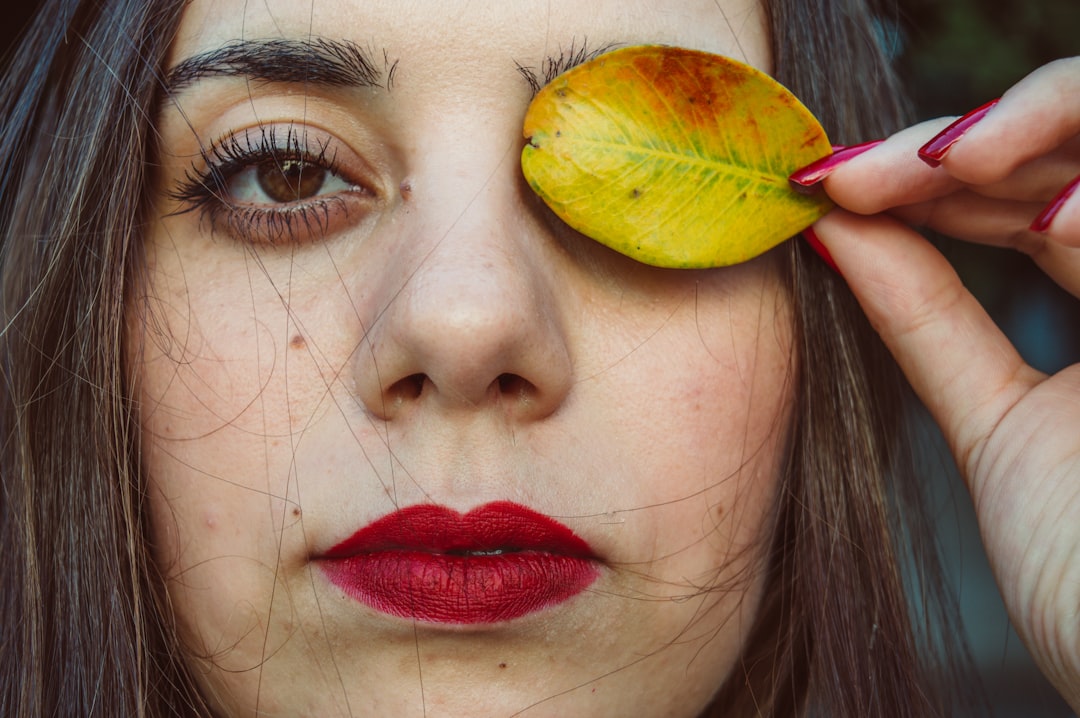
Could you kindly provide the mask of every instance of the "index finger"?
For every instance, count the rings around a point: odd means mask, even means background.
[[[950,147],[940,161],[950,175],[968,184],[983,185],[1001,181],[1022,165],[1053,151],[1080,134],[1080,57],[1055,61],[1039,68],[1015,85]]]

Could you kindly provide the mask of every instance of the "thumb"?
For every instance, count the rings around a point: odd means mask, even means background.
[[[1042,374],[1027,366],[1013,346],[963,284],[947,260],[921,235],[895,219],[882,215],[860,216],[837,209],[814,225],[814,232],[832,257],[871,322],[943,432],[964,475],[973,483],[981,448],[1001,418],[1028,390],[1044,378]]]

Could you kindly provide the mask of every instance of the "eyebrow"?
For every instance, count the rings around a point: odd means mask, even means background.
[[[203,78],[214,77],[241,77],[275,83],[301,83],[340,87],[380,87],[390,90],[397,62],[391,62],[384,50],[382,63],[376,63],[371,52],[351,42],[319,38],[299,39],[236,40],[217,48],[185,59],[167,72],[164,89],[169,95],[180,92]]]

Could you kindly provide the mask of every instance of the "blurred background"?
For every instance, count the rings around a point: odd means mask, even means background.
[[[892,36],[899,67],[907,83],[919,119],[962,114],[998,96],[1029,72],[1054,59],[1080,54],[1080,0],[899,0],[899,13],[885,22],[884,31]],[[935,428],[926,421],[923,464],[935,478],[940,537],[953,576],[967,633],[995,718],[1067,718],[1074,715],[1040,675],[1009,623],[981,547],[970,499]],[[1016,252],[939,239],[940,245],[968,286],[1011,339],[1028,362],[1048,373],[1080,360],[1080,303],[1049,281],[1027,257]]]
[[[962,114],[1000,95],[1010,86],[1037,67],[1057,58],[1080,54],[1080,0],[882,0],[888,8],[881,27],[910,90],[918,119]],[[928,477],[934,485],[942,544],[956,585],[968,636],[996,718],[1067,718],[1074,715],[1041,677],[1009,624],[980,545],[970,501],[934,428],[926,421],[923,457]],[[1080,360],[1080,304],[1048,281],[1027,258],[1012,251],[986,248],[940,239],[941,248],[955,264],[961,276],[1030,363],[1048,373]],[[37,2],[10,3],[0,33],[0,47],[7,48],[27,21]]]

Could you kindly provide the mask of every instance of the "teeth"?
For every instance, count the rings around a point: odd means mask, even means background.
[[[514,549],[498,548],[497,549],[485,550],[469,550],[451,551],[447,554],[467,557],[473,557],[496,556],[514,552]]]

